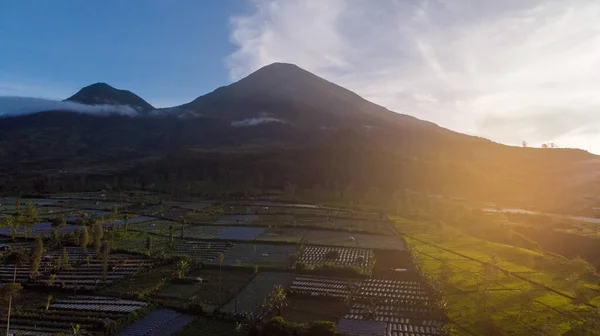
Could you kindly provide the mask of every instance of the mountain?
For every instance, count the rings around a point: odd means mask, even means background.
[[[299,190],[319,190],[326,194],[392,203],[407,190],[517,206],[532,206],[551,212],[586,211],[600,204],[600,158],[580,150],[523,148],[506,146],[481,138],[458,133],[410,116],[395,113],[368,101],[350,91],[291,64],[276,63],[262,68],[237,82],[217,89],[186,104],[156,111],[132,92],[115,89],[106,84],[95,84],[81,90],[66,101],[75,104],[101,104],[111,106],[136,106],[142,112],[134,115],[125,113],[75,113],[59,108],[40,113],[0,118],[0,191],[21,191],[28,188],[40,191],[101,189],[109,187],[124,189],[151,189],[183,194],[198,190],[209,190],[214,192],[282,189],[291,186]]]
[[[117,89],[105,83],[96,83],[83,88],[73,95],[65,100],[89,105],[119,105],[130,106],[141,112],[148,112],[156,109],[153,106],[135,94],[130,91]]]
[[[274,63],[260,69],[239,81],[211,92],[177,108],[191,114],[217,118],[232,122],[265,118],[271,118],[271,122],[289,123],[301,127],[335,128],[350,127],[380,127],[390,122],[400,125],[407,125],[411,127],[418,127],[429,124],[412,117],[395,113],[368,101],[353,92],[315,75],[293,64]]]

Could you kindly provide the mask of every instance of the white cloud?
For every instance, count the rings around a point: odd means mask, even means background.
[[[255,10],[251,13],[232,17],[231,41],[239,48],[226,60],[233,80],[237,79],[263,66],[277,61],[293,63],[359,93],[365,98],[398,112],[413,115],[455,130],[483,136],[508,144],[554,142],[563,147],[581,147],[600,154],[600,93],[600,2],[596,0],[502,0],[441,0],[433,1],[383,0],[376,1],[360,0],[253,0]]]
[[[88,105],[67,101],[59,101],[40,98],[18,97],[0,97],[0,116],[20,115],[34,113],[42,111],[59,110],[93,114],[104,114],[115,113],[134,116],[138,114],[137,110],[130,106],[120,105]]]

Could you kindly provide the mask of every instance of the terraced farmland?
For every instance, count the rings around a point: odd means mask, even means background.
[[[234,313],[251,313],[256,311],[263,304],[264,300],[272,291],[275,286],[280,285],[287,288],[294,278],[294,274],[285,273],[264,272],[259,274],[238,293],[235,298],[225,305],[221,310],[225,312]]]

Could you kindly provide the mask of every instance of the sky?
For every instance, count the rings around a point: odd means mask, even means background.
[[[95,1],[61,1],[0,0],[0,96],[28,96],[63,100],[82,87],[95,82],[106,82],[116,87],[131,90],[157,107],[179,105],[238,79],[273,61],[292,63],[358,93],[365,98],[392,110],[434,122],[443,127],[513,145],[526,141],[532,146],[552,142],[561,147],[574,147],[600,154],[600,1],[594,0],[317,0],[265,0]]]

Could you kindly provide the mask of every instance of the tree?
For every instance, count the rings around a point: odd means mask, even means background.
[[[185,259],[180,259],[176,264],[176,268],[175,275],[177,279],[182,279],[185,275],[189,269],[189,261]]]
[[[546,149],[549,148],[549,144],[545,143],[541,145],[541,149],[542,148]]]
[[[147,253],[149,256],[152,252],[152,240],[150,236],[147,236],[146,239],[146,247]]]
[[[5,264],[14,264],[13,282],[2,285],[2,290],[3,296],[9,298],[8,312],[7,321],[7,326],[6,330],[8,336],[10,329],[10,318],[12,310],[12,298],[20,293],[23,287],[18,283],[16,281],[17,267],[23,263],[27,261],[27,257],[22,251],[18,251],[10,254],[4,261]]]
[[[39,271],[39,269],[44,250],[43,240],[39,237],[37,237],[34,242],[33,247],[30,258],[30,273],[31,277],[36,277]]]
[[[51,222],[51,226],[54,227],[65,227],[66,225],[66,221],[65,219],[61,217],[56,217],[58,218],[53,218]]]
[[[93,240],[94,248],[96,249],[97,253],[100,253],[102,245],[102,239],[104,235],[104,231],[101,223],[97,222],[94,225],[94,235]]]
[[[174,229],[173,224],[170,224],[169,229],[169,242],[170,248],[172,248],[174,240]]]
[[[528,143],[526,141],[522,141],[522,147],[524,148],[528,147]]]
[[[285,294],[285,290],[282,286],[278,285],[272,288],[273,289],[267,298],[267,303],[269,311],[277,311],[277,316],[281,316],[283,310],[289,303],[287,299],[287,295]]]
[[[78,238],[78,244],[81,248],[82,252],[86,254],[87,252],[87,246],[89,242],[89,233],[87,227],[84,226],[79,232],[80,232]]]
[[[32,231],[32,226],[39,220],[37,208],[35,206],[30,200],[27,204],[26,212],[26,216],[24,222],[25,226],[26,238]]]
[[[68,269],[70,268],[69,257],[66,247],[63,247],[61,259],[61,263],[64,268]]]

